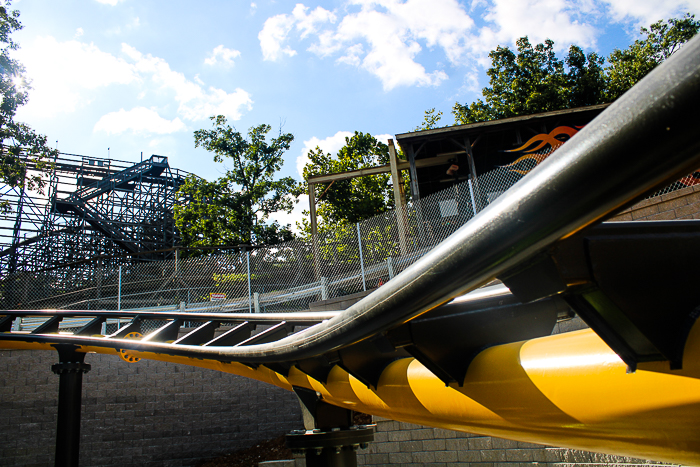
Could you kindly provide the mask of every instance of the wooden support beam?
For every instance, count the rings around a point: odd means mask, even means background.
[[[388,164],[369,168],[359,169],[337,173],[311,176],[306,180],[310,184],[327,183],[333,181],[349,179],[369,175],[373,175],[391,172],[391,164]],[[415,163],[416,168],[420,168],[433,166],[447,164],[452,157],[448,155],[416,160]],[[397,158],[397,169],[400,171],[410,169],[410,162],[404,161],[398,162]]]
[[[315,276],[316,281],[320,280],[320,261],[318,243],[316,211],[315,188],[315,183],[311,181],[308,182],[309,196],[310,218],[312,242],[313,256]]]

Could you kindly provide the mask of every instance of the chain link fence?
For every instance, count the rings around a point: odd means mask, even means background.
[[[310,303],[373,289],[380,286],[408,267],[505,192],[529,171],[511,167],[502,167],[408,204],[404,213],[390,211],[356,224],[339,225],[318,234],[317,247],[312,241],[294,240],[286,243],[241,251],[224,251],[203,256],[117,266],[95,264],[76,266],[68,270],[39,272],[19,272],[0,281],[0,305],[4,309],[183,310],[194,312],[270,312],[307,310]],[[671,185],[655,195],[686,187],[700,177],[696,172]]]

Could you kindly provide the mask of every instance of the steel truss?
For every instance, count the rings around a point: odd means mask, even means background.
[[[174,254],[172,248],[179,241],[172,214],[177,192],[188,173],[169,167],[167,157],[154,155],[138,163],[112,159],[59,153],[44,176],[47,183],[42,193],[4,186],[0,190],[1,198],[10,202],[9,212],[0,213],[0,277],[51,271],[55,281],[89,279],[97,269],[110,265],[166,259]],[[37,173],[31,156],[23,155],[28,169],[27,176]]]

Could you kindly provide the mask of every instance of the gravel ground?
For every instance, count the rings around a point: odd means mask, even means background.
[[[274,439],[261,442],[251,447],[209,460],[204,460],[198,463],[196,467],[257,467],[259,462],[274,460],[293,459],[292,451],[285,446],[285,434]],[[357,425],[363,425],[372,423],[371,416],[361,413],[355,412],[353,422]]]
[[[257,467],[258,463],[263,461],[289,459],[293,459],[292,452],[285,445],[285,437],[283,435],[274,439],[261,442],[254,446],[231,453],[214,459],[203,461],[197,464],[197,467]]]

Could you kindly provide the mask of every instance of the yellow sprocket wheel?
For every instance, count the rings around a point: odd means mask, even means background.
[[[118,351],[121,359],[129,363],[135,363],[141,360],[141,358],[133,356],[123,349],[119,349]],[[138,332],[130,332],[122,338],[127,339],[140,339],[144,336]]]

